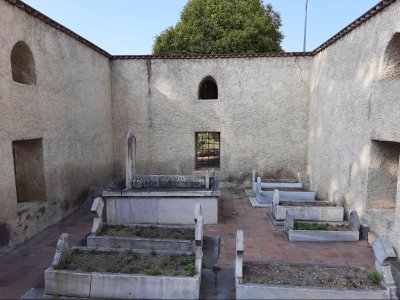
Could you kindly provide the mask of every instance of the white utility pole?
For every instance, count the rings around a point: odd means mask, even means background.
[[[306,50],[306,43],[307,27],[307,12],[308,4],[308,0],[306,0],[305,9],[305,16],[304,31],[304,35],[303,52],[307,51]]]

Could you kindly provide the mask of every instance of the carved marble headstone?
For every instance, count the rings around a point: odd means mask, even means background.
[[[136,139],[132,132],[130,131],[129,131],[126,138],[126,188],[132,188],[132,181],[133,177],[136,173]]]

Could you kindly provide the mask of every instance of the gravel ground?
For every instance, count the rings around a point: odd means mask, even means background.
[[[83,251],[75,250],[66,261],[58,265],[56,269],[74,270],[78,271],[91,272],[127,273],[135,273],[151,275],[186,276],[194,276],[194,269],[195,257],[186,255],[177,255],[143,254],[136,253],[131,251],[125,252],[111,252],[89,251]]]
[[[368,278],[369,270],[364,270],[346,267],[323,267],[300,265],[261,263],[245,263],[243,270],[244,282],[249,283],[266,284],[292,286],[328,287],[334,288],[365,289],[380,289],[379,285],[373,284]]]
[[[171,239],[190,240],[194,240],[194,229],[165,228],[158,227],[154,226],[137,226],[131,227],[120,225],[113,226],[109,225],[104,225],[99,235],[117,236],[126,237],[132,237],[134,236],[148,238],[160,238]]]
[[[313,230],[334,231],[351,231],[351,229],[348,225],[344,224],[332,224],[317,222],[309,222],[295,221],[294,224],[294,230]]]
[[[284,206],[294,206],[303,207],[307,206],[314,207],[336,207],[336,205],[332,203],[323,202],[316,200],[318,201],[312,202],[294,201],[279,201],[279,205]]]

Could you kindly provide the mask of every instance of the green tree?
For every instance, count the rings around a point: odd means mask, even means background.
[[[189,0],[181,13],[180,19],[174,27],[169,27],[156,37],[153,47],[153,54],[173,54],[202,53],[206,54],[215,53],[269,52],[275,52],[282,51],[281,44],[283,36],[279,29],[281,25],[281,21],[279,13],[274,11],[271,4],[264,5],[262,0]]]

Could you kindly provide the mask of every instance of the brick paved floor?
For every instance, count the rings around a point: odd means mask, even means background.
[[[222,267],[233,267],[235,256],[235,237],[237,229],[244,229],[245,255],[245,260],[281,260],[295,262],[304,262],[354,266],[359,267],[373,267],[373,256],[372,249],[366,241],[346,243],[290,243],[285,236],[282,227],[274,227],[266,216],[267,208],[252,208],[243,190],[223,190],[219,203],[219,225],[206,226],[205,234],[220,235],[220,255],[218,264]],[[0,258],[0,299],[15,299],[21,296],[32,287],[43,287],[44,283],[43,275],[44,271],[51,263],[54,253],[57,240],[61,233],[66,232],[70,235],[71,246],[79,243],[91,229],[92,217],[89,210],[91,203],[88,202],[80,209],[70,215],[59,223],[47,229],[35,237]]]
[[[245,260],[277,260],[293,262],[327,264],[369,268],[374,266],[374,257],[372,249],[365,240],[357,242],[314,243],[300,242],[293,243],[289,242],[283,231],[283,226],[273,226],[272,223],[266,215],[268,209],[264,208],[252,208],[248,199],[243,190],[224,190],[220,198],[219,213],[219,225],[212,225],[206,226],[205,234],[212,234],[219,235],[221,242],[220,246],[219,265],[222,267],[233,267],[235,256],[235,238],[236,232],[239,228],[244,231],[244,238],[245,250],[244,254]]]
[[[62,232],[66,232],[69,234],[70,246],[78,244],[90,231],[92,225],[93,217],[90,211],[91,202],[87,202],[81,208],[74,212],[58,223],[52,226],[39,234],[5,255],[0,256],[0,299],[18,299],[32,287],[44,287],[44,270],[50,266],[55,252],[57,241]]]

